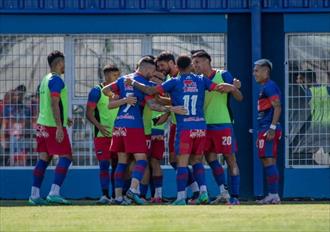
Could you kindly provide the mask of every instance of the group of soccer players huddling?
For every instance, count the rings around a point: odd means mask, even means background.
[[[190,55],[180,55],[176,60],[172,53],[165,51],[156,56],[144,56],[138,61],[136,72],[121,76],[120,70],[115,65],[107,65],[103,68],[104,82],[92,88],[89,93],[85,116],[93,124],[95,153],[99,163],[100,172],[99,177],[103,196],[96,203],[102,204],[129,205],[133,203],[140,205],[150,203],[163,204],[163,178],[161,164],[165,150],[165,141],[168,141],[169,156],[170,164],[176,171],[177,199],[170,204],[176,205],[197,204],[216,204],[225,203],[233,205],[239,205],[240,172],[235,157],[237,146],[233,128],[233,120],[229,105],[229,97],[233,96],[237,101],[242,101],[243,96],[240,90],[241,82],[233,77],[228,71],[215,69],[211,65],[211,56],[204,50],[193,50]],[[40,86],[40,109],[37,132],[37,150],[40,155],[33,173],[33,183],[29,202],[34,205],[57,204],[72,204],[60,195],[60,190],[72,159],[71,147],[66,128],[72,123],[68,116],[67,90],[61,76],[64,72],[64,54],[55,50],[47,57],[51,72],[44,77]],[[256,81],[262,85],[258,102],[259,122],[257,147],[266,171],[269,194],[258,203],[279,203],[278,188],[278,172],[276,166],[276,148],[281,135],[281,130],[278,123],[280,111],[280,93],[275,83],[269,79],[272,66],[270,60],[262,59],[255,62],[254,74]],[[58,155],[59,159],[55,169],[55,178],[46,200],[40,197],[40,189],[46,168],[54,155]],[[204,159],[210,167],[219,190],[219,194],[214,200],[210,201],[205,179]],[[229,168],[228,187],[226,183],[224,170],[218,158],[218,154],[222,154]],[[145,200],[149,187],[151,195],[150,201]],[[168,125],[169,138],[165,139],[165,130]],[[188,201],[187,193],[190,188],[192,195]],[[109,175],[110,163],[112,173]],[[109,191],[110,182],[112,187]]]

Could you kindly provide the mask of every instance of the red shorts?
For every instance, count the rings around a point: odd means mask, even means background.
[[[151,157],[157,159],[157,160],[161,160],[165,151],[164,136],[162,135],[154,135],[152,136],[151,137]]]
[[[148,150],[147,154],[149,155],[151,152],[151,135],[145,135],[146,139],[146,145]]]
[[[171,124],[170,126],[169,141],[169,153],[173,153],[175,152],[174,147],[175,140],[176,128],[176,124]]]
[[[116,153],[110,151],[111,138],[107,137],[96,137],[95,139],[94,137],[94,142],[95,152],[96,156],[99,161],[104,160],[109,160],[113,158],[117,159],[116,154]]]
[[[112,139],[110,147],[110,151],[118,153],[118,152],[129,153],[143,153],[147,154],[148,150],[146,144],[146,139],[143,128],[130,128],[118,127],[114,127],[112,135]]]
[[[282,135],[282,130],[280,129],[276,129],[274,139],[270,140],[271,141],[266,140],[266,134],[265,134],[267,130],[264,130],[258,131],[258,138],[257,142],[258,152],[258,156],[261,158],[277,158],[277,153],[278,145]]]
[[[206,131],[206,135],[205,152],[208,153],[213,153],[226,155],[230,155],[236,152],[237,150],[237,145],[235,137],[233,131],[232,127],[222,128],[224,129],[214,130],[208,130]]]
[[[183,130],[177,131],[175,145],[175,151],[177,155],[202,155],[204,154],[204,150],[206,139],[206,130],[199,129],[196,129],[192,130]]]
[[[38,123],[36,130],[37,152],[42,153],[46,153],[51,156],[56,155],[67,155],[71,156],[72,154],[72,150],[71,145],[68,134],[66,128],[63,128],[64,134],[63,142],[59,143],[56,140],[56,127],[51,127],[40,125]]]

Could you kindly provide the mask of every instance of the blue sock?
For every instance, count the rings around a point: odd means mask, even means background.
[[[225,184],[225,177],[224,170],[219,161],[217,160],[215,160],[211,162],[210,161],[209,166],[210,166],[212,170],[213,176],[215,179],[218,186]]]
[[[189,186],[196,181],[192,172],[188,166],[187,169],[188,175],[187,188]]]
[[[155,188],[154,181],[154,177],[152,176],[149,181],[150,192],[152,197],[155,195]],[[152,169],[151,172],[152,174]]]
[[[145,169],[147,165],[147,161],[145,160],[137,160],[134,166],[132,173],[132,178],[134,178],[138,180],[139,181],[141,181],[144,175]]]
[[[278,170],[276,165],[272,165],[265,167],[266,179],[267,177],[268,191],[273,194],[274,194],[278,193],[279,179],[279,175]]]
[[[112,159],[111,162],[111,173],[110,178],[111,184],[112,194],[112,198],[115,198],[115,173],[118,161],[119,160],[116,160]]]
[[[63,182],[65,178],[69,167],[71,163],[71,160],[65,157],[60,157],[57,165],[55,169],[55,173],[54,184],[59,185],[57,186],[62,186]]]
[[[239,197],[240,181],[240,176],[238,175],[236,176],[231,176],[231,196],[237,198]]]
[[[123,193],[125,196],[127,192],[130,187],[131,183],[131,178],[130,178],[126,180],[125,180],[123,188]]]
[[[178,167],[177,170],[176,181],[177,179],[177,190],[178,192],[185,191],[186,185],[187,187],[188,175],[188,169],[185,167]]]
[[[40,188],[41,185],[44,177],[45,171],[49,163],[43,160],[39,159],[37,162],[33,172],[33,186],[39,188]]]
[[[124,186],[124,175],[126,170],[127,164],[123,163],[118,163],[116,169],[114,177],[115,183],[115,188],[123,188]]]
[[[110,162],[107,160],[102,160],[100,161],[99,162],[100,172],[99,174],[101,187],[103,195],[107,196],[109,199],[109,182],[110,184],[109,170]]]
[[[177,163],[175,162],[170,162],[170,165],[174,168],[172,169],[177,170]]]
[[[156,188],[162,187],[163,183],[163,176],[154,176],[152,177],[154,186]]]
[[[148,190],[148,185],[142,184],[140,183],[139,187],[140,191],[140,196],[144,198],[145,198]]]
[[[193,174],[199,186],[199,187],[204,185],[204,186],[206,185],[205,176],[205,172],[204,167],[202,163],[197,163],[193,165]]]

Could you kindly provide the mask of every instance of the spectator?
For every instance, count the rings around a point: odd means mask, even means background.
[[[3,144],[5,149],[9,150],[9,166],[21,165],[25,165],[26,161],[26,152],[29,147],[29,143],[27,139],[30,134],[29,130],[31,125],[30,124],[31,112],[29,108],[23,102],[24,97],[26,93],[26,88],[24,85],[20,85],[10,92],[11,97],[10,102],[4,105],[4,116],[2,121],[3,137],[5,140]]]

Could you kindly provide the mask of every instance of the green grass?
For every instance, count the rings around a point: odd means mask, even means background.
[[[21,202],[17,203],[2,201],[0,205],[0,231],[117,231],[224,231],[258,231],[262,232],[271,231],[304,231],[313,232],[324,231],[329,232],[330,228],[330,209],[329,202],[308,203],[273,205],[267,205],[263,206],[247,204],[238,206],[227,206],[223,205],[217,206],[95,206],[87,203],[78,203],[81,205],[67,206],[52,206],[36,207],[26,206],[26,204]]]

